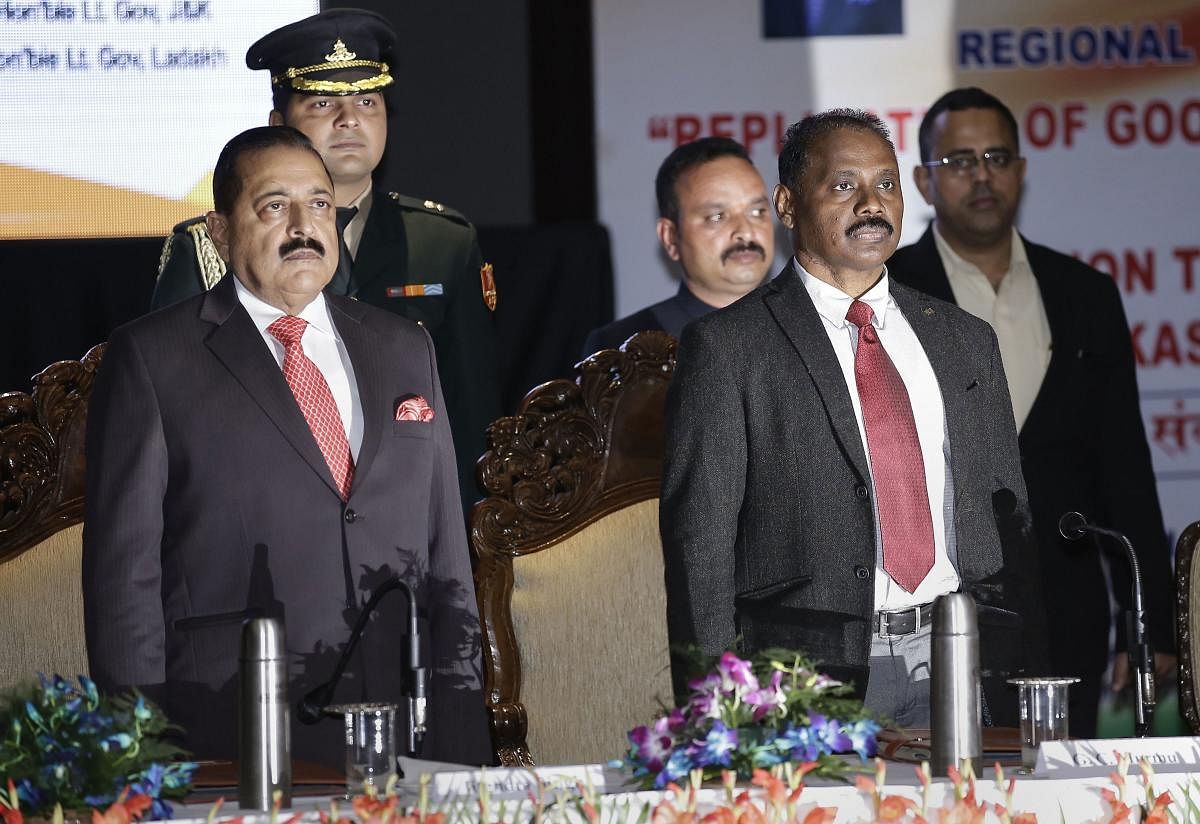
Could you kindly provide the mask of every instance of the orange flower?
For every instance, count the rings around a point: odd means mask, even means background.
[[[355,814],[361,824],[385,824],[390,821],[394,821],[398,814],[396,808],[399,799],[393,795],[382,798],[366,795],[360,795],[353,798],[350,803]]]
[[[837,809],[835,808],[816,806],[803,819],[802,824],[833,824],[837,815]]]
[[[1100,788],[1100,796],[1112,807],[1112,817],[1108,824],[1123,824],[1130,820],[1131,808],[1119,799],[1113,791],[1107,788]]]
[[[772,806],[778,806],[786,801],[787,789],[783,781],[765,770],[755,768],[751,784],[765,788],[768,801]]]
[[[742,807],[737,819],[737,824],[767,824],[767,819],[761,810],[756,806],[752,804],[748,804]]]
[[[652,824],[692,824],[695,820],[695,814],[688,812],[682,812],[676,809],[670,801],[665,800],[656,805],[652,813],[651,818]]]
[[[132,821],[138,820],[143,813],[152,806],[152,799],[148,796],[140,794],[128,797],[129,790],[128,786],[104,813],[93,809],[92,820],[93,824],[128,824]]]
[[[1026,812],[1019,814],[1012,818],[1012,824],[1038,824],[1037,814]]]
[[[736,819],[733,810],[728,807],[722,806],[709,813],[700,819],[700,824],[735,824]]]
[[[916,808],[915,802],[910,799],[897,795],[883,797],[880,803],[877,818],[879,822],[900,821],[911,810]]]

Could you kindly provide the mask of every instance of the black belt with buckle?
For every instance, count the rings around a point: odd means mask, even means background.
[[[933,607],[931,603],[900,610],[890,611],[880,611],[875,614],[874,630],[881,635],[892,636],[901,636],[911,634],[930,624],[932,619]]]

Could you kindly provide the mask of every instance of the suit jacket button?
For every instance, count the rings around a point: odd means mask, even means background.
[[[346,523],[352,523],[356,522],[359,518],[358,513],[353,509],[347,509],[344,515],[344,519]]]
[[[871,574],[869,569],[867,567],[859,565],[854,568],[854,573],[857,578],[861,580],[869,579]]]
[[[861,484],[855,487],[855,495],[861,499],[864,499],[868,497],[868,492],[866,486]]]

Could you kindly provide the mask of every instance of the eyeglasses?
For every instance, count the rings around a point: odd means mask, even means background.
[[[937,160],[922,162],[922,166],[930,168],[944,167],[954,174],[961,176],[973,175],[978,168],[981,158],[972,151],[959,151]],[[983,152],[982,159],[989,171],[998,173],[1008,170],[1019,157],[1005,148]]]

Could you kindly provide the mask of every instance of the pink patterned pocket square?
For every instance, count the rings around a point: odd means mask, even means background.
[[[434,418],[434,411],[422,395],[411,395],[399,400],[396,407],[395,421],[408,421],[431,422]]]

